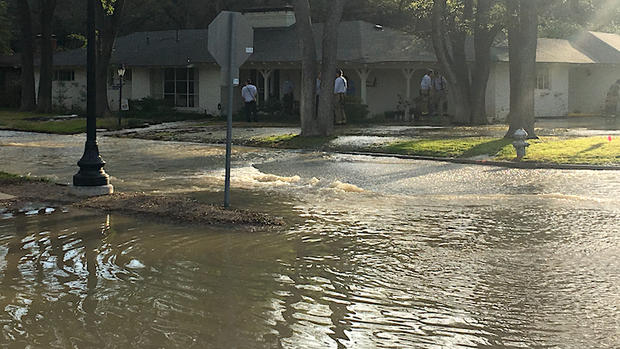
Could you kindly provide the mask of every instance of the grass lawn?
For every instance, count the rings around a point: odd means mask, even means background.
[[[584,164],[603,165],[620,164],[620,137],[609,141],[607,137],[600,136],[598,137],[587,137],[567,139],[562,139],[555,137],[547,137],[535,140],[529,140],[530,145],[527,149],[523,161],[534,162],[573,164]],[[391,153],[426,156],[460,158],[465,158],[482,155],[488,155],[494,160],[510,161],[515,159],[516,155],[514,148],[511,144],[511,140],[503,139],[479,137],[468,137],[466,138],[440,139],[430,139],[416,140],[393,143],[380,150]]]
[[[447,158],[467,158],[487,155],[490,160],[511,161],[515,159],[516,155],[511,139],[484,137],[458,137],[445,139],[419,139],[404,141],[400,141],[370,149],[374,152]],[[529,140],[530,145],[527,149],[527,156],[521,161],[532,162],[568,164],[620,165],[620,138],[613,138],[610,142],[607,137],[600,136],[565,139],[554,137],[546,137],[535,140]],[[245,145],[275,148],[325,150],[327,145],[336,137],[302,137],[296,134],[288,134],[265,137],[255,137]],[[368,151],[369,149],[358,149],[362,151]],[[330,150],[338,150],[330,146]]]
[[[613,138],[610,142],[606,136],[600,136],[596,137],[589,137],[566,139],[561,139],[552,137],[548,137],[529,141],[530,145],[527,149],[524,161],[553,163],[576,164],[592,164],[601,165],[620,164],[620,138]],[[513,147],[505,147],[497,155],[497,160],[512,160],[516,155]]]
[[[32,112],[22,112],[14,110],[0,109],[0,129],[10,129],[24,131],[38,132],[60,134],[71,134],[82,133],[86,131],[86,118],[82,117],[78,118],[63,120],[44,120],[60,114],[44,114]],[[117,117],[97,118],[97,128],[102,129],[115,130],[119,129],[139,127],[146,123],[150,124],[163,122],[200,119],[204,119],[205,115],[193,113],[182,113],[172,112],[164,115],[159,113],[148,114],[142,113],[137,113],[129,114],[122,118],[121,126],[119,127]]]
[[[47,182],[48,180],[44,178],[38,178],[27,176],[22,176],[4,172],[0,171],[0,184],[14,184],[28,182],[32,181],[43,182]]]
[[[412,155],[441,157],[464,158],[482,155],[494,155],[498,153],[505,147],[511,146],[510,140],[485,137],[464,137],[462,138],[438,139],[425,139],[395,142],[386,146],[379,150],[389,153]]]

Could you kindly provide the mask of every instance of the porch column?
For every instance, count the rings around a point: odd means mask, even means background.
[[[367,80],[371,71],[368,67],[364,66],[366,67],[359,69],[356,70],[361,79],[360,86],[361,99],[362,103],[367,105],[367,85],[366,87]]]
[[[272,69],[261,69],[260,72],[263,78],[264,82],[264,95],[263,102],[266,103],[269,97],[269,88],[268,82],[270,77],[272,73]]]
[[[414,72],[414,69],[410,68],[401,69],[406,81],[406,99],[407,105],[404,118],[407,120],[409,119],[409,115],[410,113],[409,108],[411,101],[411,84],[410,82]]]

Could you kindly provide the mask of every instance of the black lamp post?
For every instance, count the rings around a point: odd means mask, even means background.
[[[109,177],[103,169],[105,163],[100,156],[96,139],[96,55],[95,10],[95,0],[88,0],[87,7],[87,116],[87,138],[83,155],[77,164],[80,168],[77,174],[73,175],[73,184],[79,192],[88,195],[97,195],[108,194],[112,192],[112,187],[109,182]]]
[[[119,78],[119,100],[118,119],[118,123],[119,129],[121,125],[122,109],[122,97],[123,79],[126,70],[124,66],[125,65],[120,65],[117,71]]]

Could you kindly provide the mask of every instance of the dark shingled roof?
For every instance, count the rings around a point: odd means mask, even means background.
[[[140,32],[117,38],[111,62],[115,64],[121,63],[133,66],[181,66],[189,63],[215,63],[213,57],[209,54],[207,45],[208,33],[207,29]],[[388,28],[377,29],[373,24],[361,21],[342,22],[339,29],[339,38],[338,59],[342,61],[365,63],[409,61],[434,61],[434,55],[423,47],[421,42],[414,37]],[[295,26],[284,28],[259,28],[254,30],[254,52],[249,59],[250,62],[300,62],[300,47]],[[60,66],[69,66],[84,65],[86,61],[86,50],[78,49],[56,53],[53,64]],[[315,41],[319,42],[323,32],[323,24],[314,24]],[[317,45],[317,56],[321,57],[321,46]]]
[[[192,63],[216,63],[209,53],[207,44],[208,33],[207,29],[140,32],[117,38],[111,64],[126,64],[130,66],[182,66]],[[401,62],[436,62],[435,54],[416,36],[362,21],[341,22],[339,29],[338,59],[345,62],[358,63]],[[539,39],[537,57],[537,62],[554,63],[603,63],[620,64],[620,36],[615,34],[587,32],[573,40]],[[254,32],[254,52],[248,61],[257,63],[284,62],[300,62],[300,47],[295,25],[284,28],[257,28]],[[87,52],[83,49],[56,53],[53,64],[60,66],[72,66],[85,65]],[[508,61],[507,47],[498,46],[492,49],[493,61]],[[323,24],[314,24],[315,41],[320,42],[323,30]],[[321,46],[317,45],[317,55],[321,58]],[[471,47],[468,47],[468,57],[472,57]]]

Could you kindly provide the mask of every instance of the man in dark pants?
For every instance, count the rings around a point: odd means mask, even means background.
[[[247,121],[251,123],[252,119],[251,116],[253,116],[254,121],[258,123],[257,116],[257,108],[256,104],[257,98],[257,88],[252,84],[250,79],[248,79],[245,86],[242,89],[241,93],[245,103],[245,110]]]
[[[334,86],[334,116],[335,125],[345,125],[347,120],[344,108],[345,102],[345,96],[347,89],[347,80],[344,78],[342,70],[337,70],[337,75]]]

